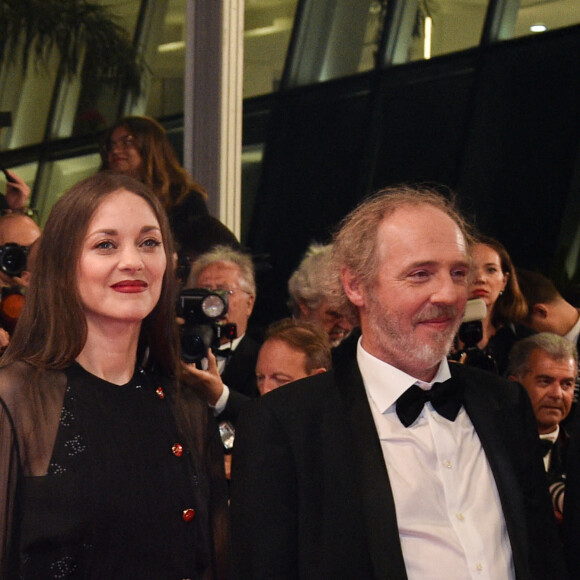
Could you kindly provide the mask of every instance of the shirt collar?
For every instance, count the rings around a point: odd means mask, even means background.
[[[361,337],[358,341],[357,348],[357,360],[365,387],[380,412],[383,413],[394,404],[401,394],[414,384],[418,384],[421,388],[428,389],[436,382],[443,382],[451,377],[448,363],[446,357],[442,360],[433,381],[429,383],[421,381],[368,353],[362,346]]]
[[[540,439],[543,439],[548,440],[553,443],[555,443],[558,437],[560,428],[559,429],[559,425],[557,425],[555,430],[549,433],[544,434],[540,434]]]
[[[235,351],[245,334],[234,339],[230,342],[228,342],[222,345],[218,348],[218,357],[219,355],[219,350],[228,350]]]
[[[580,315],[578,319],[578,320],[572,328],[568,333],[564,335],[564,337],[575,344],[576,344],[578,337],[580,334]]]

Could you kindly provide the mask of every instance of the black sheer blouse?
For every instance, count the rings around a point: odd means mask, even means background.
[[[222,453],[214,423],[209,419],[206,408],[194,395],[177,399],[172,383],[138,369],[129,384],[117,386],[95,377],[76,364],[62,372],[40,371],[20,363],[0,369],[0,526],[2,578],[149,578],[153,579],[216,578],[225,576],[226,524],[226,494]],[[185,424],[191,427],[186,437],[182,436]]]

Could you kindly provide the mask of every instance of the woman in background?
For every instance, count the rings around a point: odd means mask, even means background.
[[[179,346],[174,316],[174,276],[171,266],[173,249],[167,218],[159,200],[142,184],[126,176],[101,173],[77,184],[57,202],[45,226],[25,306],[11,342],[0,363],[0,578],[171,579],[214,579],[227,577],[227,506],[223,454],[217,428],[206,405],[184,381],[179,360]]]
[[[233,233],[218,220],[209,214],[206,202],[208,196],[205,190],[181,165],[167,137],[165,129],[154,119],[144,116],[128,116],[115,123],[105,134],[101,146],[101,170],[109,170],[131,176],[148,185],[163,203],[169,217],[170,225],[178,245],[180,263],[188,271],[188,264],[200,254],[219,244],[239,248],[239,242]]]
[[[469,287],[469,299],[479,298],[483,300],[487,309],[486,318],[482,321],[483,337],[477,346],[494,361],[498,374],[504,374],[507,369],[509,352],[514,342],[522,337],[523,327],[519,324],[527,314],[527,304],[519,287],[514,266],[508,253],[501,243],[490,237],[479,235],[471,248],[472,266]]]

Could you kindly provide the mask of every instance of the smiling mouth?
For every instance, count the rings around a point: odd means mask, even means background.
[[[137,293],[142,292],[146,290],[148,286],[144,281],[135,281],[127,280],[112,285],[111,288],[117,292],[126,293]]]

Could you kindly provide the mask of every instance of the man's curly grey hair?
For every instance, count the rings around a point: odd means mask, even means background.
[[[313,242],[308,248],[301,262],[290,278],[288,284],[289,299],[288,304],[293,316],[297,319],[300,315],[300,304],[304,304],[310,311],[317,308],[323,300],[329,297],[332,287],[329,283],[332,277],[332,269],[334,265],[332,261],[332,244],[325,245]]]

